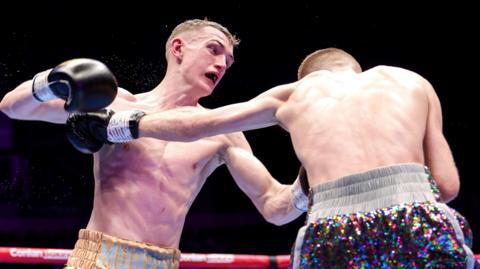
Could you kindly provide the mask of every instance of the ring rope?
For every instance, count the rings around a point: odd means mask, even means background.
[[[191,253],[181,253],[180,267],[186,268],[190,267],[203,268],[244,268],[267,269],[283,269],[289,267],[290,255],[278,255],[274,256],[262,255],[234,254],[213,254]],[[72,250],[66,249],[40,248],[12,247],[0,247],[0,263],[31,264],[65,264],[69,255]]]
[[[262,255],[236,254],[213,254],[191,253],[181,253],[180,267],[185,268],[193,267],[200,268],[244,268],[267,269],[283,269],[288,268],[290,261],[290,255],[278,255],[274,256]],[[29,264],[65,264],[69,254],[73,251],[69,249],[37,248],[15,247],[0,247],[0,263]],[[476,259],[480,261],[480,254],[475,254]]]

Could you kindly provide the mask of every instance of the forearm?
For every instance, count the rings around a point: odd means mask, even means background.
[[[279,102],[272,98],[266,98],[264,99],[258,99],[247,102],[234,104],[210,110],[194,107],[187,107],[149,114],[142,118],[139,125],[139,133],[140,137],[149,137],[164,140],[190,142],[204,137],[268,127],[278,123],[275,114]]]
[[[294,199],[292,191],[292,185],[281,185],[275,192],[274,194],[269,196],[264,202],[264,206],[262,214],[266,220],[276,225],[282,225],[290,222],[294,220],[304,213],[304,211],[297,209],[294,204]]]
[[[32,94],[32,80],[24,82],[5,95],[0,103],[0,110],[12,119],[31,120],[42,120],[59,123],[64,123],[67,117],[67,113],[64,112],[62,102],[55,100],[50,101],[46,103],[42,103],[35,99]]]
[[[201,123],[202,118],[199,111],[192,113],[180,110],[174,110],[170,111],[166,111],[158,113],[147,114],[139,121],[138,130],[139,137],[147,137],[170,141],[191,142],[210,135],[214,135],[214,133],[205,130],[209,129],[205,127],[206,124]]]
[[[285,185],[281,184],[274,178],[271,175],[264,165],[250,152],[238,147],[231,147],[226,150],[224,157],[226,164],[236,183],[250,199],[258,210],[267,221],[277,225],[281,225],[289,222],[301,215],[303,211],[299,210],[295,207],[292,190],[292,185]]]

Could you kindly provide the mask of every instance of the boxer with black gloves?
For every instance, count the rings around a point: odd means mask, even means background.
[[[77,148],[85,152],[101,151],[93,155],[93,174],[95,182],[94,204],[89,222],[79,233],[79,238],[64,268],[132,268],[161,267],[178,269],[180,256],[179,245],[186,216],[195,198],[211,173],[218,167],[226,164],[236,183],[246,194],[266,220],[277,225],[287,223],[302,214],[292,203],[291,185],[282,184],[276,180],[253,154],[247,141],[241,133],[222,135],[187,143],[176,143],[168,139],[140,138],[126,143],[103,146],[109,139],[123,141],[135,138],[135,124],[142,115],[123,111],[141,110],[149,115],[178,108],[188,109],[199,107],[198,100],[211,94],[233,62],[233,50],[238,41],[226,28],[217,23],[206,20],[189,20],[176,26],[165,44],[167,66],[164,78],[156,87],[146,92],[134,94],[120,87],[114,102],[107,107],[118,113],[110,112],[94,104],[87,107],[73,103],[66,110],[77,112],[70,116],[68,127],[68,137]],[[64,124],[70,115],[65,109],[65,100],[70,98],[85,101],[84,94],[89,95],[93,80],[85,80],[75,72],[92,73],[77,66],[85,66],[79,61],[76,68],[66,70],[59,67],[60,77],[49,72],[36,76],[35,83],[27,81],[8,93],[0,103],[0,109],[11,118],[26,120],[39,120]],[[99,75],[101,82],[107,76]],[[71,95],[72,91],[77,91],[78,95]],[[114,260],[110,257],[124,257]],[[37,98],[32,96],[32,88]],[[88,90],[82,87],[88,84]]]

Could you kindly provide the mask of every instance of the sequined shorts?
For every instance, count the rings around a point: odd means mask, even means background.
[[[459,223],[453,211],[444,204],[436,202],[426,171],[423,166],[415,164],[403,164],[375,169],[367,172],[351,175],[313,187],[310,194],[311,203],[305,226],[300,229],[292,253],[292,268],[299,268],[477,268],[473,253],[466,244],[462,229],[465,223]]]
[[[98,232],[89,230],[82,229],[79,233],[79,238],[75,245],[75,247],[68,259],[65,269],[108,269],[112,268],[119,269],[148,268],[179,269],[180,251],[174,248],[162,248],[149,244],[121,239]]]

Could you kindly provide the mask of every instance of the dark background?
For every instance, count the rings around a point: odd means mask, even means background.
[[[0,7],[0,98],[24,80],[67,59],[85,57],[98,59],[106,63],[116,75],[120,85],[134,93],[148,91],[157,85],[165,71],[164,44],[173,27],[186,19],[207,17],[226,26],[243,41],[235,52],[236,62],[212,95],[200,102],[209,108],[247,100],[275,85],[295,81],[297,66],[306,55],[316,49],[332,46],[342,48],[356,57],[365,69],[381,64],[398,66],[412,70],[427,78],[435,88],[441,101],[444,114],[444,133],[451,146],[461,177],[461,192],[450,205],[467,217],[474,231],[474,253],[480,253],[480,221],[478,192],[475,186],[480,148],[476,132],[478,63],[478,22],[469,6],[432,6],[422,10],[409,4],[357,8],[340,3],[336,6],[298,1],[294,3],[266,5],[212,2],[189,4],[182,2],[149,3],[136,1],[128,4],[97,2],[50,2],[38,4],[15,2]],[[42,122],[12,121],[0,112],[0,246],[15,246],[57,248],[72,248],[77,238],[78,229],[85,227],[88,220],[93,198],[92,158],[73,149],[64,137],[63,126]],[[188,215],[180,247],[183,252],[269,254],[288,254],[297,230],[303,223],[303,217],[287,225],[279,227],[266,223],[249,200],[235,184],[224,166],[210,177]],[[289,184],[296,175],[299,163],[292,149],[288,133],[277,127],[245,132],[256,155],[279,181]],[[62,268],[60,266],[29,266],[24,268]],[[23,268],[18,264],[10,268]]]

